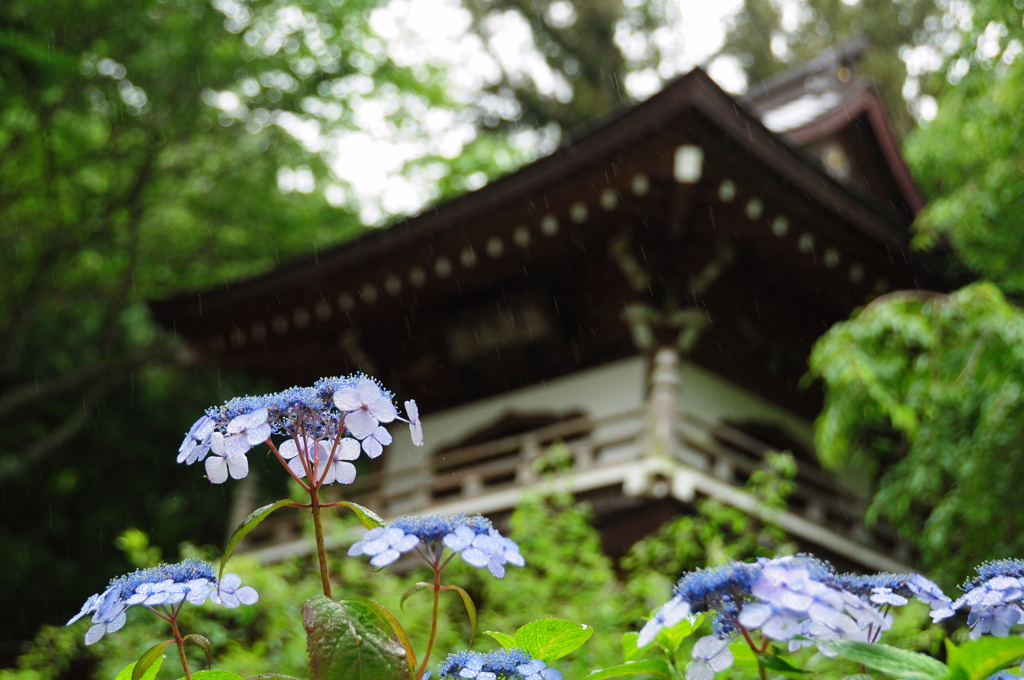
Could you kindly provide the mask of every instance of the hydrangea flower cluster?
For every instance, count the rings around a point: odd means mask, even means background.
[[[674,588],[674,597],[662,607],[642,629],[636,644],[641,647],[650,643],[662,628],[673,626],[686,617],[704,612],[714,612],[713,634],[697,641],[692,652],[693,661],[687,671],[687,680],[709,680],[716,672],[732,666],[732,656],[727,646],[739,632],[759,630],[765,638],[788,643],[790,651],[826,639],[876,640],[879,632],[892,626],[892,618],[885,611],[889,606],[906,604],[910,597],[916,597],[931,606],[950,601],[933,582],[918,575],[879,574],[874,576],[836,575],[829,564],[810,556],[798,555],[771,559],[760,559],[755,563],[730,563],[716,568],[696,571],[683,576]]]
[[[294,387],[278,393],[236,398],[219,407],[212,407],[193,424],[179,448],[177,462],[190,464],[204,460],[208,479],[218,485],[229,478],[242,479],[248,474],[247,454],[251,448],[265,442],[269,443],[272,434],[288,437],[278,452],[297,480],[312,474],[316,479],[310,482],[316,486],[335,482],[347,484],[355,480],[355,467],[351,463],[362,451],[372,458],[378,457],[393,438],[383,424],[399,420],[409,424],[414,445],[422,445],[423,440],[417,405],[412,400],[404,402],[408,418],[400,418],[392,401],[392,395],[370,377],[361,374],[347,377],[323,378],[311,387]]]
[[[985,633],[1000,637],[1008,635],[1010,627],[1024,620],[1024,559],[1005,559],[987,562],[975,567],[979,577],[966,581],[961,587],[966,593],[953,602],[932,609],[931,615],[934,623],[953,616],[955,612],[964,606],[969,606],[968,625],[971,629],[970,638],[977,639]]]
[[[367,531],[363,538],[350,547],[348,556],[366,555],[371,557],[370,564],[375,567],[383,567],[397,560],[401,554],[422,546],[420,553],[429,563],[440,563],[441,553],[445,547],[461,555],[464,561],[478,568],[487,567],[496,578],[503,578],[506,563],[524,567],[525,562],[516,543],[500,534],[487,518],[480,515],[468,517],[463,514],[451,515],[430,515],[411,517],[402,517],[387,525]]]
[[[236,574],[227,574],[219,583],[211,564],[200,560],[188,559],[176,564],[165,564],[152,568],[139,570],[112,580],[103,592],[89,597],[78,614],[68,621],[69,626],[88,614],[93,614],[92,625],[86,633],[85,642],[90,645],[98,641],[106,634],[119,630],[126,622],[126,610],[135,605],[142,605],[150,609],[160,606],[171,607],[170,616],[175,615],[184,601],[200,606],[208,599],[229,608],[256,603],[259,594],[250,586],[241,586],[241,580]]]
[[[514,649],[492,651],[488,653],[480,653],[467,651],[450,654],[440,666],[439,673],[441,677],[482,680],[509,680],[522,678],[524,680],[561,680],[562,674],[556,669],[547,667],[546,663],[538,659],[531,659],[531,655],[522,649]]]

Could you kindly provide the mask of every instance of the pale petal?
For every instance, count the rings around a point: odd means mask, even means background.
[[[413,549],[417,545],[419,544],[420,540],[417,536],[411,534],[407,534],[393,545],[393,547],[401,552],[406,552]]]
[[[305,477],[306,473],[302,461],[302,457],[296,456],[289,461],[288,466],[295,474],[299,478]]]
[[[103,623],[98,623],[89,628],[85,636],[85,644],[90,645],[100,640],[106,632],[107,624]]]
[[[461,552],[463,559],[468,563],[475,567],[480,568],[486,566],[490,561],[489,555],[485,554],[475,547],[469,547]]]
[[[225,482],[228,477],[228,473],[226,459],[219,456],[208,458],[205,463],[206,470],[208,479],[215,484],[220,484]]]
[[[247,439],[246,435],[243,433],[241,434],[235,434],[224,438],[224,456],[230,458],[244,455],[252,448]]]
[[[397,412],[394,405],[391,400],[385,397],[382,397],[374,401],[368,403],[368,411],[381,422],[388,423],[393,421],[397,416]]]
[[[391,435],[385,427],[378,426],[373,433],[373,437],[384,446],[390,445],[393,440]]]
[[[379,441],[373,435],[364,439],[362,443],[362,448],[370,458],[375,458],[381,455],[383,451],[383,447]]]
[[[106,632],[111,633],[121,629],[126,624],[126,613],[122,610],[113,620],[106,624]]]
[[[253,588],[249,586],[244,586],[235,592],[236,597],[240,600],[242,604],[251,605],[257,602],[259,598],[257,591]]]
[[[375,567],[382,567],[392,563],[398,559],[400,555],[399,551],[393,549],[389,549],[377,555],[370,560],[370,564]]]
[[[332,468],[334,473],[335,481],[342,484],[349,484],[353,483],[356,477],[356,467],[350,463],[344,462],[335,462]]]
[[[333,400],[337,408],[343,412],[351,412],[361,409],[363,404],[358,392],[353,388],[344,388],[335,392],[333,396]]]
[[[340,440],[335,456],[336,460],[357,460],[361,452],[361,446],[359,441],[352,438],[346,437]]]
[[[247,476],[249,470],[248,461],[246,457],[243,455],[241,456],[232,457],[227,459],[227,463],[230,475],[233,479],[242,479]]]
[[[279,452],[282,458],[286,459],[290,459],[298,455],[298,449],[294,439],[288,439],[279,446]]]
[[[345,425],[349,432],[356,438],[361,440],[371,435],[378,425],[378,422],[367,410],[359,409],[348,414],[345,419]]]
[[[271,436],[271,426],[266,423],[246,431],[247,442],[252,446],[254,446],[266,441]]]
[[[381,398],[381,392],[379,387],[375,381],[368,379],[363,379],[355,386],[358,393],[362,404],[369,405]]]

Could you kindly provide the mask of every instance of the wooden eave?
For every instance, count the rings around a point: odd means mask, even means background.
[[[792,218],[851,258],[861,258],[869,270],[883,272],[895,287],[944,287],[938,266],[907,248],[908,218],[865,196],[854,194],[826,174],[817,163],[772,132],[696,69],[658,94],[555,153],[481,189],[396,224],[221,290],[189,293],[149,305],[158,321],[186,337],[202,359],[260,372],[280,382],[291,382],[287,360],[299,365],[315,354],[324,358],[317,367],[324,373],[355,369],[339,365],[332,334],[343,328],[361,328],[370,347],[408,369],[415,358],[461,307],[503,297],[508,287],[528,284],[555,295],[554,306],[572,333],[571,346],[554,348],[543,369],[526,376],[533,381],[635,353],[620,315],[623,304],[647,298],[647,291],[631,290],[605,254],[613,230],[630,221],[635,260],[661,257],[650,291],[679,284],[679,277],[700,269],[723,239],[740,247],[739,276],[725,277],[703,305],[721,316],[767,314],[801,353],[797,366],[825,326],[845,317],[871,294],[870,282],[850,283],[843,270],[822,267],[823,244],[808,257],[797,255],[794,232],[787,241],[770,234],[770,216],[746,219],[741,201],[726,205],[717,199],[720,184],[731,176],[747,185],[762,185],[766,202],[784,203]],[[452,256],[464,247],[476,247],[482,264],[442,280],[432,276],[424,287],[380,298],[374,306],[360,306],[343,319],[336,312],[324,329],[272,340],[272,344],[211,356],[204,343],[208,338],[296,305],[332,304],[340,288],[352,291],[368,280],[379,286],[387,275],[414,266],[427,267],[439,252]],[[694,359],[742,385],[764,367],[741,343],[744,330],[723,317],[694,354]],[[414,394],[429,412],[502,390],[494,375],[474,388],[460,386],[448,366],[424,366],[413,381],[425,388],[449,381],[432,394]],[[544,213],[557,213],[565,225],[558,238],[546,239],[534,230],[535,251],[510,251],[507,258],[488,260],[481,250],[485,239],[499,234],[506,239],[520,221],[537,225]],[[705,151],[704,177],[695,185],[681,185],[672,181],[672,155],[679,144],[699,144]],[[770,396],[789,389],[781,400],[800,412],[813,416],[819,399],[794,395],[793,385],[803,372],[803,367],[747,387]],[[594,223],[575,228],[566,218],[570,204],[586,194],[591,200]],[[599,185],[621,197],[624,213],[601,212],[593,201]],[[649,172],[652,192],[643,198],[629,195],[627,174]],[[511,363],[503,370],[528,374],[525,367]],[[640,167],[636,159],[643,155],[653,165]],[[772,294],[758,301],[770,281]],[[397,376],[377,374],[390,385]]]

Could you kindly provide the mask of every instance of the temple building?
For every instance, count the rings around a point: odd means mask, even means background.
[[[547,487],[571,491],[592,503],[611,554],[708,496],[778,524],[809,549],[855,568],[904,572],[914,555],[892,530],[862,523],[870,482],[854,469],[839,477],[820,469],[813,451],[812,422],[822,405],[822,388],[802,384],[810,349],[822,332],[877,296],[896,289],[949,289],[939,264],[909,249],[909,225],[924,202],[901,157],[880,94],[854,70],[864,44],[855,42],[751,89],[743,99],[726,93],[698,68],[649,99],[616,114],[553,153],[483,188],[307,258],[217,291],[192,292],[150,304],[155,318],[187,341],[193,360],[268,377],[281,387],[312,383],[321,376],[364,371],[420,406],[427,446],[414,448],[404,433],[345,494],[388,517],[419,512],[462,512],[506,516],[522,494]],[[763,507],[741,488],[770,450],[788,450],[798,459],[798,487],[785,511]],[[285,526],[277,544],[260,549],[267,560],[303,549],[304,542],[289,542]]]

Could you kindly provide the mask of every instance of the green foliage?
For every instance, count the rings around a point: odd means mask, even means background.
[[[530,623],[518,629],[511,645],[507,644],[508,636],[500,637],[492,632],[491,636],[498,640],[505,648],[516,647],[529,652],[532,657],[546,662],[562,658],[579,648],[593,635],[594,629],[589,626],[558,618],[545,618]]]
[[[1016,468],[1005,464],[1021,452],[1020,432],[1024,422],[1024,312],[1007,302],[995,286],[980,282],[949,295],[894,294],[874,302],[852,320],[836,325],[815,345],[810,366],[828,385],[825,407],[816,424],[816,445],[826,465],[873,465],[881,477],[868,515],[892,521],[906,537],[917,537],[925,564],[955,579],[987,557],[1018,554],[1024,549],[1024,542],[1008,509],[1022,502],[1022,478]]]
[[[628,591],[645,603],[648,611],[669,599],[672,584],[685,572],[731,561],[793,553],[797,549],[782,530],[714,499],[703,499],[697,503],[697,514],[677,517],[654,534],[634,543],[621,563],[630,573]],[[796,464],[791,454],[771,452],[767,455],[768,469],[755,471],[745,489],[768,507],[785,508],[787,498],[795,489]],[[637,612],[638,617],[647,612]]]

